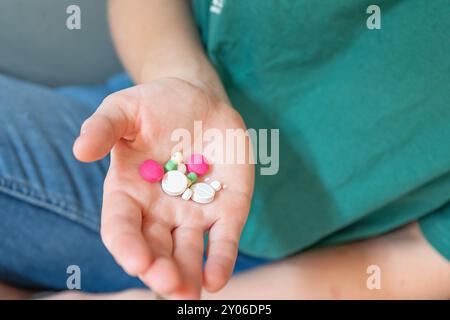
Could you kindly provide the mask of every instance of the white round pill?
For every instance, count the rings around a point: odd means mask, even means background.
[[[188,180],[186,176],[182,173],[180,171],[172,170],[173,171],[168,171],[164,176],[161,183],[163,191],[169,195],[174,196],[178,196],[182,194],[186,189],[188,185]]]
[[[193,193],[191,189],[189,188],[187,188],[182,195],[182,199],[187,201],[188,200],[191,198]]]
[[[186,173],[187,169],[185,164],[183,163],[178,163],[177,170],[183,173],[184,174]]]
[[[217,191],[221,190],[222,186],[221,182],[217,180],[215,180],[211,182],[210,185],[215,191]]]
[[[182,162],[183,162],[183,154],[180,152],[176,152],[172,155],[171,160],[172,160],[176,162],[178,164]]]
[[[200,183],[196,183],[191,186],[191,189],[193,193],[192,196],[192,200],[198,203],[205,204],[211,202],[214,198],[215,194],[215,190],[208,184],[201,182]]]

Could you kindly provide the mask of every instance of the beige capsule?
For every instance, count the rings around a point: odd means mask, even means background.
[[[172,160],[178,164],[182,163],[183,161],[183,154],[180,152],[176,152],[171,156],[171,160]]]
[[[182,199],[187,201],[191,199],[193,192],[190,188],[187,188],[182,195]]]

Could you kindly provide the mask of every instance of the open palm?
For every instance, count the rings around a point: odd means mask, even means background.
[[[82,161],[94,161],[103,157],[111,151],[111,162],[104,186],[101,233],[104,243],[120,265],[131,275],[135,275],[156,291],[172,298],[199,298],[202,284],[210,291],[218,290],[225,285],[231,274],[237,254],[237,247],[240,235],[248,214],[253,186],[253,167],[248,161],[244,164],[212,163],[207,176],[225,183],[229,188],[216,194],[214,201],[208,204],[200,204],[169,196],[162,191],[159,183],[148,183],[140,177],[138,169],[143,160],[152,159],[164,164],[170,157],[175,144],[170,138],[175,129],[184,128],[194,137],[194,121],[201,121],[203,130],[213,129],[224,134],[226,129],[246,129],[242,119],[227,103],[219,101],[205,90],[180,79],[166,78],[117,92],[107,97],[95,113],[86,121],[74,146],[74,154]],[[207,261],[203,273],[204,233],[208,231]],[[249,155],[250,147],[246,145],[244,150],[232,150]],[[210,140],[210,144],[221,142]]]

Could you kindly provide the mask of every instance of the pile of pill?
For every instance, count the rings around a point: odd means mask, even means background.
[[[206,174],[209,169],[209,165],[204,156],[200,154],[192,154],[186,163],[183,162],[183,154],[180,152],[175,152],[167,163],[163,166],[155,160],[147,160],[143,162],[139,169],[140,174],[143,179],[149,182],[157,182],[161,181],[162,190],[167,194],[171,196],[181,196],[185,200],[191,199],[195,202],[203,204],[213,202],[216,192],[222,189],[222,185],[217,179],[210,183],[206,183],[207,179],[203,182],[197,182],[198,178]]]

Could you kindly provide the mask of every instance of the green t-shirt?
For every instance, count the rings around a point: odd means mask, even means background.
[[[280,128],[279,171],[276,175],[260,175],[258,167],[252,208],[239,248],[249,255],[271,258],[280,258],[308,248],[342,243],[379,235],[416,220],[420,221],[424,235],[440,253],[450,260],[450,8],[448,0],[377,1],[381,11],[381,29],[369,30],[365,21],[371,16],[365,12],[372,1],[352,0],[268,0],[216,1],[194,0],[193,7],[207,53],[220,74],[235,108],[242,114],[249,128],[262,129]]]

